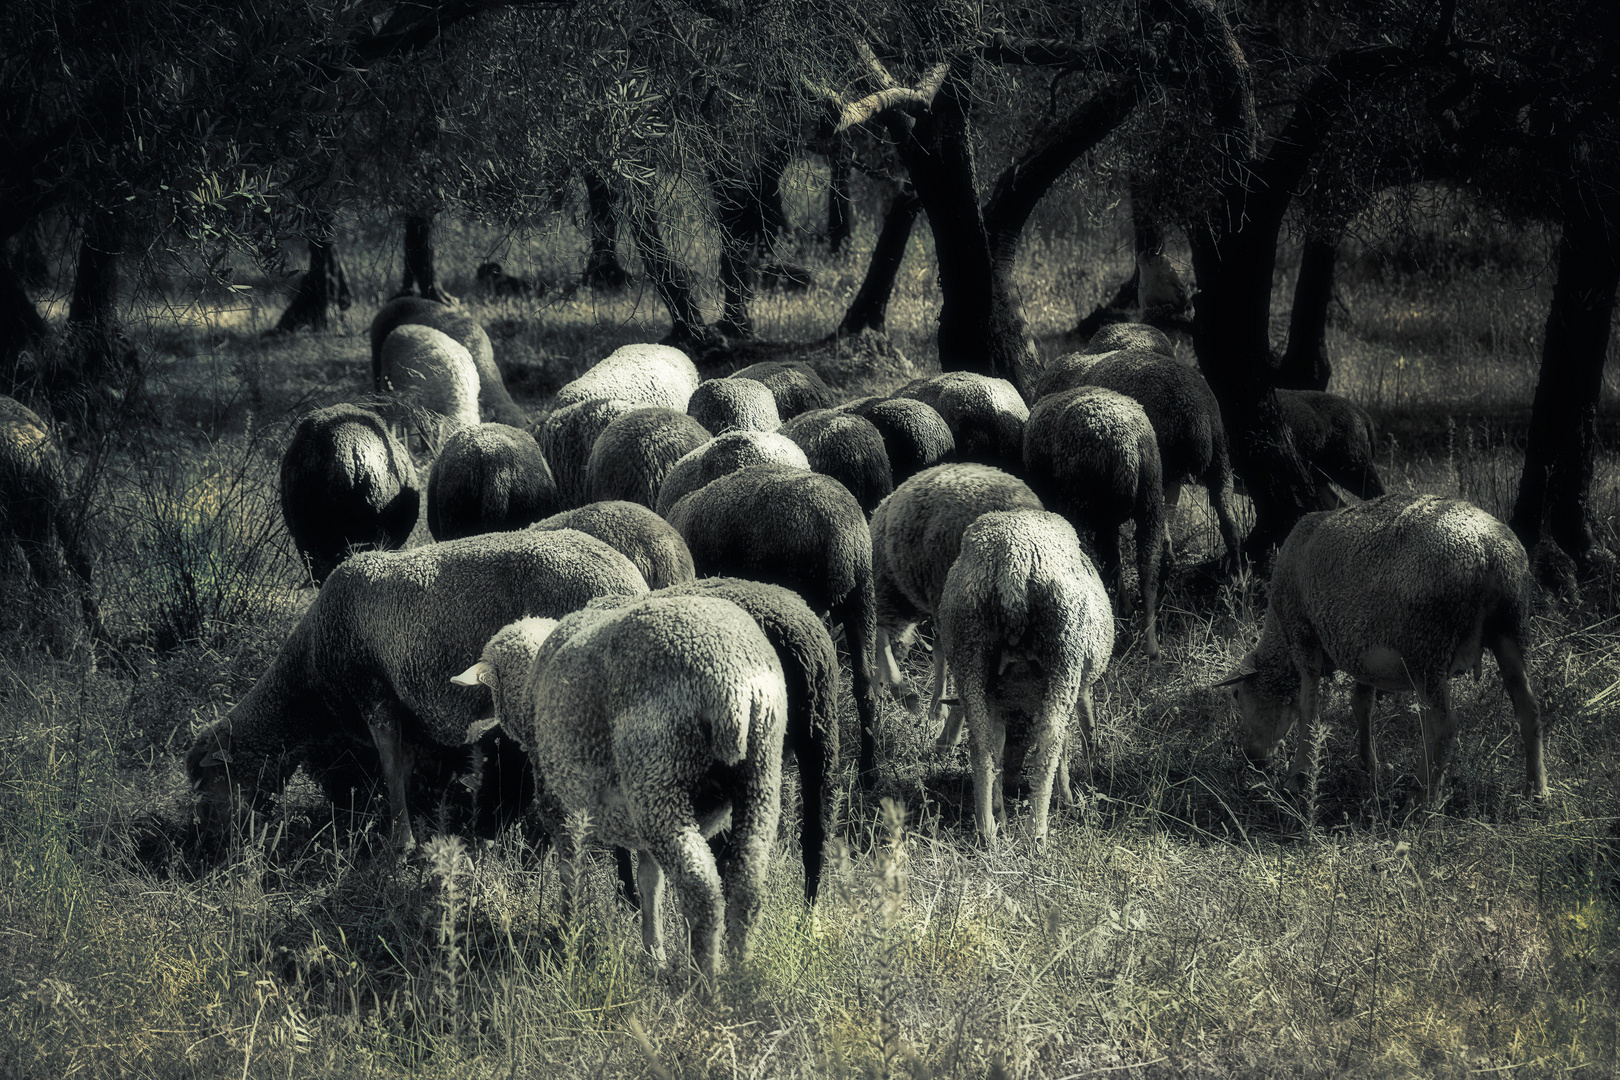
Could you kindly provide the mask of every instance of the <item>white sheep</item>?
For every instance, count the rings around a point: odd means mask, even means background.
[[[426,418],[432,427],[419,427],[421,438],[436,450],[454,431],[479,424],[479,377],[468,349],[443,332],[422,324],[404,324],[391,331],[381,345],[381,385],[392,397],[399,412],[396,423],[407,424],[403,414],[409,414],[418,425]]]
[[[655,509],[666,518],[677,501],[721,476],[755,465],[776,464],[808,470],[809,462],[804,450],[790,438],[778,432],[736,430],[726,432],[693,449],[673,464],[662,480]]]
[[[637,406],[660,406],[685,412],[690,398],[700,381],[697,368],[685,353],[671,346],[644,343],[623,346],[558,391],[553,407],[558,409],[593,399],[618,399],[628,401]]]
[[[753,379],[722,378],[706,380],[698,385],[688,403],[687,411],[715,436],[733,430],[775,431],[782,425],[774,394],[764,383]]]
[[[375,390],[384,390],[382,379],[381,346],[395,327],[407,324],[425,325],[446,333],[467,349],[478,374],[480,407],[493,421],[521,428],[527,426],[527,413],[511,399],[495,361],[492,343],[486,331],[466,308],[420,297],[404,296],[392,300],[379,309],[369,329],[373,381]]]
[[[729,601],[712,597],[664,595],[642,599],[610,610],[587,609],[555,622],[532,619],[504,629],[492,638],[479,662],[455,679],[463,685],[485,682],[493,688],[499,723],[524,744],[535,766],[543,814],[586,812],[592,840],[637,850],[644,946],[658,964],[666,963],[661,911],[664,876],[669,875],[691,928],[693,960],[711,981],[718,972],[722,931],[736,957],[746,958],[778,824],[787,696],[783,670],[777,654],[751,616]],[[732,835],[724,882],[705,840],[729,824]],[[551,832],[566,845],[569,833],[554,819]]]
[[[1296,788],[1306,771],[1314,740],[1320,680],[1341,669],[1355,680],[1350,709],[1358,724],[1363,763],[1376,784],[1377,762],[1371,727],[1376,691],[1416,690],[1421,704],[1427,801],[1434,801],[1458,729],[1449,696],[1449,678],[1478,665],[1484,647],[1493,651],[1519,724],[1526,761],[1528,792],[1541,799],[1547,795],[1540,705],[1530,687],[1523,656],[1529,629],[1531,582],[1527,556],[1516,536],[1495,518],[1461,499],[1398,493],[1334,511],[1309,514],[1292,529],[1276,560],[1260,641],[1237,674],[1217,685],[1232,685],[1240,713],[1240,733],[1248,758],[1264,764],[1298,719],[1301,732],[1287,782]]]

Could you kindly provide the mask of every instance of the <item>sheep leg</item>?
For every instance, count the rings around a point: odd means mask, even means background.
[[[910,639],[916,624],[912,623],[893,633],[882,627],[877,628],[874,635],[875,645],[875,682],[888,688],[893,696],[909,711],[915,712],[920,704],[919,698],[909,687],[899,665],[894,646],[898,642],[902,656],[909,653]]]
[[[1457,725],[1449,698],[1449,685],[1443,674],[1438,680],[1424,686],[1420,691],[1420,716],[1422,721],[1426,780],[1424,802],[1431,807],[1437,803],[1442,775],[1455,743]]]
[[[1156,618],[1160,572],[1163,561],[1163,554],[1157,538],[1165,529],[1165,512],[1161,493],[1156,486],[1148,486],[1142,495],[1142,504],[1137,515],[1136,546],[1139,580],[1142,597],[1146,655],[1151,659],[1157,658],[1160,653],[1156,630]]]
[[[1231,503],[1234,492],[1231,472],[1229,466],[1214,478],[1215,482],[1205,484],[1209,497],[1217,518],[1218,527],[1227,550],[1228,567],[1235,573],[1242,567],[1241,547]]]
[[[849,647],[856,712],[862,734],[860,768],[861,784],[866,786],[876,779],[876,717],[874,651],[876,623],[873,586],[869,578],[859,582],[849,594],[828,612],[832,620],[843,626]]]
[[[932,725],[940,722],[943,713],[944,722],[936,741],[936,751],[943,753],[954,749],[959,739],[962,724],[960,710],[943,704],[947,680],[947,666],[944,648],[937,641],[934,651],[934,678],[930,720]]]
[[[989,714],[984,689],[984,672],[979,670],[958,670],[958,685],[960,704],[969,733],[970,770],[973,782],[975,815],[979,833],[988,849],[994,851],[996,844],[996,810],[999,799],[999,763],[1001,744],[1004,734],[997,736],[991,729],[1000,725]]]
[[[413,765],[413,754],[404,742],[400,717],[396,708],[386,703],[374,709],[368,720],[368,726],[379,756],[389,798],[392,842],[401,851],[410,850],[415,844],[407,801],[408,784]]]
[[[1047,838],[1049,810],[1054,784],[1064,753],[1066,722],[1071,710],[1058,702],[1048,702],[1036,725],[1038,733],[1035,745],[1034,780],[1031,793],[1033,834],[1037,846],[1044,846]]]
[[[725,925],[731,955],[742,961],[751,954],[751,931],[760,909],[767,883],[771,852],[779,826],[783,740],[781,728],[770,731],[762,727],[753,733],[741,780],[741,790],[733,797],[729,841],[730,856],[726,864],[724,882],[726,898]],[[811,816],[807,807],[804,816]]]
[[[1087,769],[1087,781],[1091,778],[1092,761],[1095,749],[1095,715],[1093,699],[1090,685],[1085,685],[1079,692],[1077,703],[1080,735]],[[1071,805],[1076,801],[1071,787],[1070,768],[1070,758],[1073,741],[1068,732],[1063,731],[1061,762],[1059,775],[1060,793],[1064,805]]]
[[[817,896],[824,857],[824,849],[829,826],[825,781],[828,754],[820,733],[811,730],[797,733],[792,746],[797,761],[802,808],[801,813],[801,842],[806,903],[813,904]]]
[[[644,850],[658,862],[673,884],[683,913],[690,926],[693,959],[704,978],[713,980],[718,971],[720,937],[724,929],[725,898],[712,854],[694,822],[688,822],[670,835],[651,844]],[[658,909],[643,895],[643,916]]]
[[[1378,792],[1378,763],[1375,743],[1373,737],[1372,722],[1376,699],[1376,689],[1371,685],[1357,682],[1352,692],[1350,704],[1351,714],[1357,725],[1362,763],[1368,774],[1372,794],[1376,799]]]
[[[636,880],[641,901],[640,905],[644,948],[658,968],[667,966],[667,952],[664,939],[662,905],[665,881],[665,875],[659,861],[650,851],[644,849],[637,852],[636,869]]]
[[[1513,704],[1526,757],[1527,793],[1538,800],[1548,798],[1548,785],[1543,755],[1543,729],[1540,704],[1529,685],[1523,652],[1516,639],[1500,635],[1491,645],[1503,677],[1505,688]]]
[[[1286,782],[1287,790],[1298,791],[1309,773],[1311,756],[1316,737],[1316,727],[1318,722],[1319,686],[1320,672],[1301,671],[1298,707],[1298,722],[1299,732],[1296,750]]]
[[[1098,531],[1096,542],[1103,580],[1115,582],[1115,601],[1120,617],[1129,618],[1134,610],[1126,585],[1121,552],[1119,529],[1117,525],[1104,527]]]

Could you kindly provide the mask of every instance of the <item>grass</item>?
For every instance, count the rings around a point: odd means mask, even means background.
[[[349,255],[360,303],[336,333],[264,340],[281,302],[271,295],[228,310],[135,300],[151,370],[149,410],[96,459],[98,570],[109,621],[136,661],[133,675],[43,653],[21,616],[0,626],[0,1074],[11,1076],[1163,1077],[1194,1075],[1615,1076],[1620,1055],[1620,608],[1611,583],[1538,602],[1531,670],[1550,717],[1548,804],[1527,804],[1516,732],[1495,671],[1453,683],[1463,733],[1440,812],[1412,812],[1420,750],[1410,697],[1381,702],[1376,729],[1387,772],[1374,799],[1357,767],[1343,681],[1325,690],[1326,729],[1313,784],[1293,798],[1233,758],[1230,705],[1212,686],[1256,637],[1265,583],[1214,579],[1198,569],[1220,545],[1202,495],[1173,513],[1179,559],[1163,602],[1163,660],[1149,664],[1133,643],[1117,655],[1100,691],[1100,748],[1082,804],[1055,813],[1048,852],[1029,850],[1027,805],[1011,805],[1011,842],[992,858],[973,839],[965,751],[932,759],[932,732],[889,699],[881,703],[885,773],[868,796],[839,775],[842,831],[814,913],[803,908],[796,826],[784,820],[754,954],[706,994],[687,970],[650,971],[606,860],[592,856],[566,921],[555,854],[533,851],[515,831],[488,846],[437,836],[404,866],[384,856],[375,818],[339,819],[303,779],[216,864],[193,860],[180,842],[190,810],[181,761],[192,734],[245,693],[307,604],[275,505],[275,465],[288,425],[301,409],[364,394],[366,312],[397,277],[385,234]],[[1351,266],[1330,338],[1339,388],[1388,420],[1381,462],[1391,488],[1458,493],[1503,516],[1515,493],[1523,427],[1550,282],[1514,265],[1468,264],[1445,281]],[[666,329],[649,295],[603,298],[575,296],[481,307],[519,400],[532,408],[597,355]],[[1105,294],[1128,263],[1125,231],[1080,220],[1062,205],[1046,207],[1020,263],[1026,311],[1046,347]],[[809,295],[763,297],[754,311],[764,337],[806,340],[829,331],[857,283],[871,218],[845,260],[801,252],[821,281]],[[514,272],[578,266],[579,237],[562,226],[531,238],[457,226],[438,245],[453,292],[492,251]],[[894,341],[920,369],[930,366],[937,288],[925,238],[915,238],[890,315]],[[1600,535],[1616,548],[1616,447],[1603,447],[1594,499]],[[2,587],[14,605],[40,605],[13,558]]]

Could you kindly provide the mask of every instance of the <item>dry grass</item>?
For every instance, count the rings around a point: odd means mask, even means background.
[[[311,785],[296,783],[274,813],[246,830],[223,864],[199,864],[176,843],[189,813],[180,760],[194,727],[212,721],[253,682],[305,604],[274,504],[274,459],[290,418],[307,406],[364,394],[366,301],[336,334],[261,340],[279,305],[272,299],[147,328],[153,407],[100,466],[99,563],[110,621],[139,661],[137,678],[50,659],[8,618],[0,651],[0,1073],[9,1076],[886,1076],[1481,1075],[1614,1077],[1620,1057],[1619,604],[1599,587],[1578,607],[1547,599],[1538,610],[1531,666],[1554,727],[1547,746],[1553,796],[1544,807],[1524,802],[1518,738],[1495,672],[1454,684],[1463,732],[1443,811],[1413,816],[1418,725],[1409,699],[1384,701],[1377,730],[1388,770],[1375,800],[1354,762],[1345,685],[1329,689],[1317,777],[1303,797],[1284,797],[1232,756],[1228,702],[1211,686],[1252,642],[1264,604],[1263,582],[1215,580],[1200,569],[1220,544],[1201,495],[1174,514],[1180,558],[1164,603],[1161,662],[1126,647],[1103,682],[1100,749],[1082,805],[1056,813],[1048,852],[1029,850],[1026,806],[1011,807],[1013,843],[991,858],[973,840],[964,751],[940,762],[925,754],[934,734],[890,700],[881,703],[887,771],[869,796],[839,776],[844,837],[813,915],[802,906],[796,830],[785,822],[754,956],[705,993],[688,970],[649,971],[605,861],[592,862],[573,923],[563,923],[555,855],[532,852],[515,833],[485,847],[438,837],[405,866],[382,856],[374,819],[337,820]],[[1507,415],[1528,401],[1548,285],[1482,269],[1460,283],[1350,274],[1332,339],[1342,390],[1406,426],[1380,458],[1394,488],[1461,493],[1500,515],[1510,506],[1522,454]],[[648,294],[605,299],[581,294],[482,310],[521,401],[538,408],[556,385],[618,343],[661,335],[664,320]],[[1020,277],[1033,326],[1052,339],[1104,295],[1126,264],[1122,232],[1084,228],[1055,208],[1025,253]],[[870,231],[836,263],[805,252],[821,280],[809,295],[763,298],[755,310],[764,337],[804,340],[826,333],[857,284]],[[469,228],[440,241],[454,291],[485,254],[557,276],[580,262],[572,231],[511,239]],[[925,240],[915,238],[891,315],[894,340],[917,364],[930,365],[937,290]],[[395,278],[391,244],[350,254],[360,296],[380,295]],[[1610,446],[1600,459],[1599,528],[1614,544],[1617,464]],[[38,604],[10,566],[6,598]]]

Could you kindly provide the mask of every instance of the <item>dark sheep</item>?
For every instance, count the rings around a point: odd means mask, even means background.
[[[688,452],[709,441],[710,435],[702,425],[683,412],[664,407],[647,407],[633,410],[608,424],[593,446],[586,470],[587,488],[592,501],[623,499],[652,508],[656,505],[659,487],[671,466]]]
[[[956,460],[985,464],[1015,473],[1021,468],[1024,429],[1030,410],[1011,382],[967,372],[950,372],[937,376],[916,380],[902,388],[895,396],[919,400],[933,408],[950,428],[954,437]]]
[[[1138,348],[1156,352],[1171,358],[1175,358],[1175,349],[1169,337],[1156,327],[1139,323],[1114,323],[1102,328],[1091,338],[1083,352],[1089,355],[1096,355],[1129,348]]]
[[[548,517],[532,526],[536,530],[574,529],[601,540],[628,557],[641,573],[651,588],[660,589],[690,581],[695,574],[692,556],[680,534],[662,518],[640,504],[616,500],[593,503]]]
[[[1374,462],[1374,453],[1377,440],[1375,425],[1370,415],[1358,405],[1338,395],[1320,391],[1279,389],[1276,394],[1284,421],[1292,436],[1296,450],[1316,475],[1319,491],[1330,509],[1341,503],[1321,481],[1326,478],[1362,500],[1377,498],[1386,492]]]
[[[493,346],[486,331],[466,309],[419,297],[405,296],[389,301],[378,312],[371,323],[369,334],[374,390],[382,391],[382,346],[391,331],[400,325],[415,324],[429,326],[446,334],[466,348],[477,371],[479,384],[478,402],[481,409],[495,421],[517,427],[525,427],[528,422],[527,413],[510,397],[494,358]]]
[[[807,363],[800,361],[766,361],[744,367],[729,377],[761,382],[771,391],[776,400],[778,414],[783,424],[806,411],[831,407],[834,402],[832,391],[813,368]]]
[[[476,271],[476,279],[481,289],[489,295],[497,297],[529,298],[544,295],[547,289],[545,281],[532,282],[525,278],[507,274],[500,263],[491,261],[480,264]]]
[[[463,429],[449,439],[432,465],[428,487],[427,523],[434,540],[451,540],[482,533],[521,529],[558,510],[558,490],[535,438],[526,431],[501,424],[487,423]]]
[[[403,548],[417,521],[420,501],[416,470],[411,460],[377,414],[354,405],[340,404],[310,412],[300,419],[283,454],[280,471],[280,503],[288,531],[314,582],[321,584],[352,550]]]
[[[800,446],[779,432],[737,430],[724,433],[691,451],[674,464],[664,476],[655,508],[663,517],[679,499],[723,475],[754,465],[776,464],[809,470],[809,460]]]
[[[537,441],[552,470],[562,508],[575,508],[590,501],[586,468],[597,439],[610,423],[639,406],[622,399],[592,399],[556,409],[548,415],[536,434]]]
[[[822,408],[803,413],[783,425],[780,432],[803,449],[812,470],[836,479],[849,489],[868,516],[893,489],[893,477],[884,441],[875,424],[863,417]]]
[[[955,440],[950,428],[936,410],[924,402],[911,398],[889,398],[867,397],[839,406],[838,410],[869,419],[883,438],[891,467],[894,485],[899,485],[925,469],[952,459],[955,452]]]
[[[872,679],[873,608],[871,535],[858,503],[843,485],[826,476],[780,465],[759,465],[723,476],[679,500],[667,515],[670,522],[685,537],[699,576],[735,576],[780,585],[798,592],[812,609],[828,613],[832,621],[843,626],[851,655],[854,695],[862,736],[860,769],[864,784],[875,778],[875,721]]]

